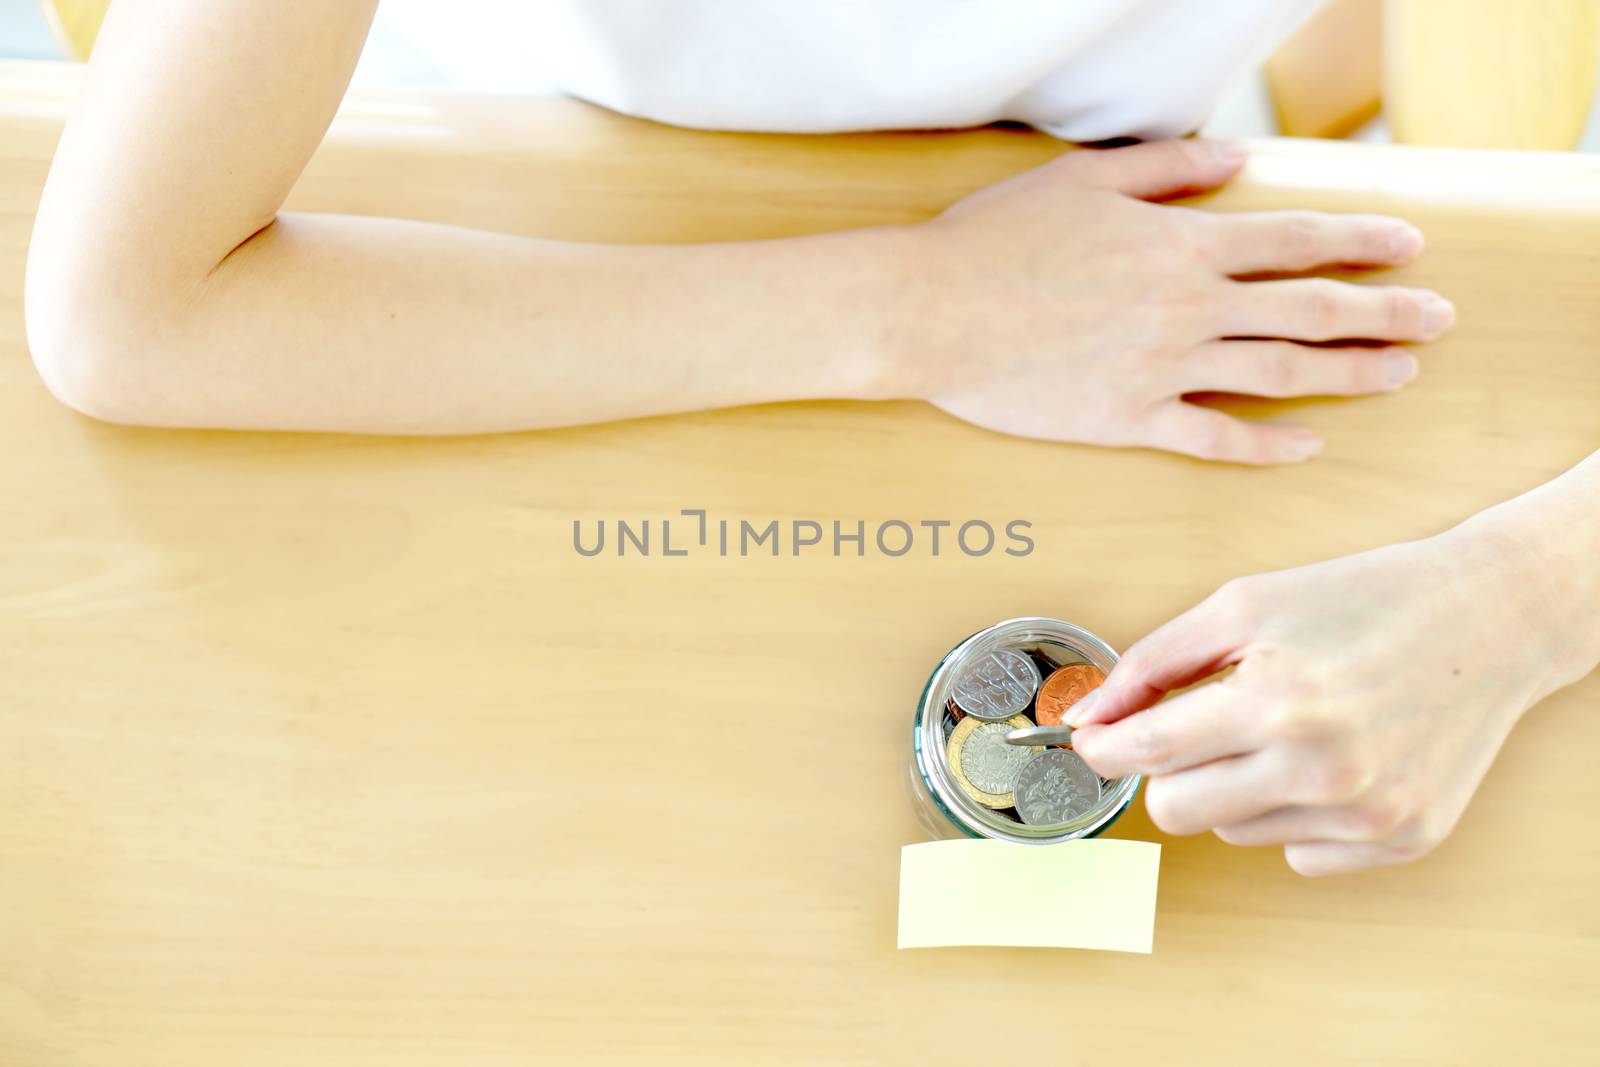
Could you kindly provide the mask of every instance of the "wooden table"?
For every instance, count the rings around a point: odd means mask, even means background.
[[[894,950],[898,847],[921,837],[903,785],[913,701],[937,657],[973,629],[1017,613],[1059,614],[1124,645],[1232,577],[1430,533],[1562,470],[1600,443],[1600,169],[1591,159],[1269,142],[1217,208],[1297,205],[1399,211],[1425,226],[1432,250],[1395,278],[1438,287],[1459,303],[1460,328],[1425,354],[1421,382],[1392,398],[1289,405],[1328,437],[1327,455],[1302,468],[1257,470],[1000,438],[911,403],[769,406],[540,434],[436,440],[139,431],[92,423],[51,400],[26,358],[19,297],[30,219],[76,76],[52,67],[0,66],[0,828],[0,1064],[19,1065],[802,1063],[1576,1062],[1600,1042],[1600,719],[1595,678],[1550,699],[1515,733],[1452,840],[1406,868],[1313,882],[1291,874],[1278,851],[1233,849],[1208,836],[1165,840],[1155,952],[1150,957],[1040,950]],[[927,216],[966,191],[1050,156],[1059,146],[1023,132],[788,138],[678,132],[559,101],[391,96],[351,101],[296,192],[294,208],[397,214],[566,238],[657,241],[770,236]],[[573,520],[666,518],[687,507],[731,520],[1030,519],[1033,556],[578,556]],[[1138,804],[1115,833],[1160,839]]]

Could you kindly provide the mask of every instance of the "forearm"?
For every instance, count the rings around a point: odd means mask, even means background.
[[[285,197],[324,134],[361,49],[376,0],[238,0],[218,6],[178,0],[118,0],[101,33],[78,106],[63,135],[35,224],[25,287],[29,344],[47,383],[68,403],[106,419],[163,425],[432,433],[488,431],[557,425],[755,401],[879,395],[887,389],[885,365],[906,231],[889,229],[749,244],[671,247],[581,246],[402,221],[339,216],[279,214]]]
[[[286,214],[244,243],[179,299],[146,296],[143,313],[116,312],[117,328],[101,331],[87,408],[105,418],[158,425],[393,433],[469,433],[556,426],[751,402],[879,396],[892,389],[890,370],[905,230],[881,229],[766,242],[680,246],[595,246],[536,240],[405,221],[342,216]]]

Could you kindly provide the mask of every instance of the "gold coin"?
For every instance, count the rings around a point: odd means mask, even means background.
[[[955,727],[946,745],[947,762],[960,787],[980,805],[997,810],[1014,807],[1013,790],[989,791],[980,786],[997,786],[1006,776],[1013,780],[1031,754],[1043,750],[1043,746],[1015,746],[1005,742],[1005,735],[1013,729],[1035,725],[1025,714],[1017,714],[1003,721],[986,722],[967,715]],[[970,753],[968,746],[974,737],[979,740]],[[975,760],[970,767],[965,764],[964,755]]]

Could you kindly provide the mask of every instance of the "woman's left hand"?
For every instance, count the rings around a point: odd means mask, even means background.
[[[1451,831],[1512,727],[1532,704],[1591,669],[1594,596],[1570,570],[1572,558],[1551,563],[1529,547],[1526,498],[1484,514],[1446,534],[1301,568],[1236,580],[1132,647],[1101,688],[1077,704],[1074,747],[1102,776],[1145,774],[1147,809],[1158,827],[1176,835],[1212,830],[1231,844],[1283,845],[1289,865],[1303,874],[1323,874],[1408,861],[1429,852]],[[1152,707],[1161,697],[1232,666],[1231,673]]]

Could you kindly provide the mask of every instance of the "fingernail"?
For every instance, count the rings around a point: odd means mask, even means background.
[[[1426,336],[1434,337],[1449,329],[1455,323],[1456,313],[1453,304],[1441,297],[1433,296],[1425,304],[1423,314],[1423,329]]]
[[[1066,720],[1067,724],[1075,729],[1082,725],[1088,716],[1102,701],[1102,689],[1095,689],[1084,696],[1072,707]]]
[[[1385,370],[1387,381],[1390,387],[1397,387],[1411,381],[1418,373],[1421,365],[1415,356],[1408,354],[1397,354],[1386,358]]]
[[[1421,251],[1424,241],[1422,232],[1413,226],[1403,225],[1395,229],[1390,239],[1390,254],[1394,260],[1404,260],[1412,258]]]
[[[1221,161],[1229,163],[1241,161],[1247,156],[1248,152],[1244,142],[1234,139],[1211,142],[1211,147],[1214,154]]]

